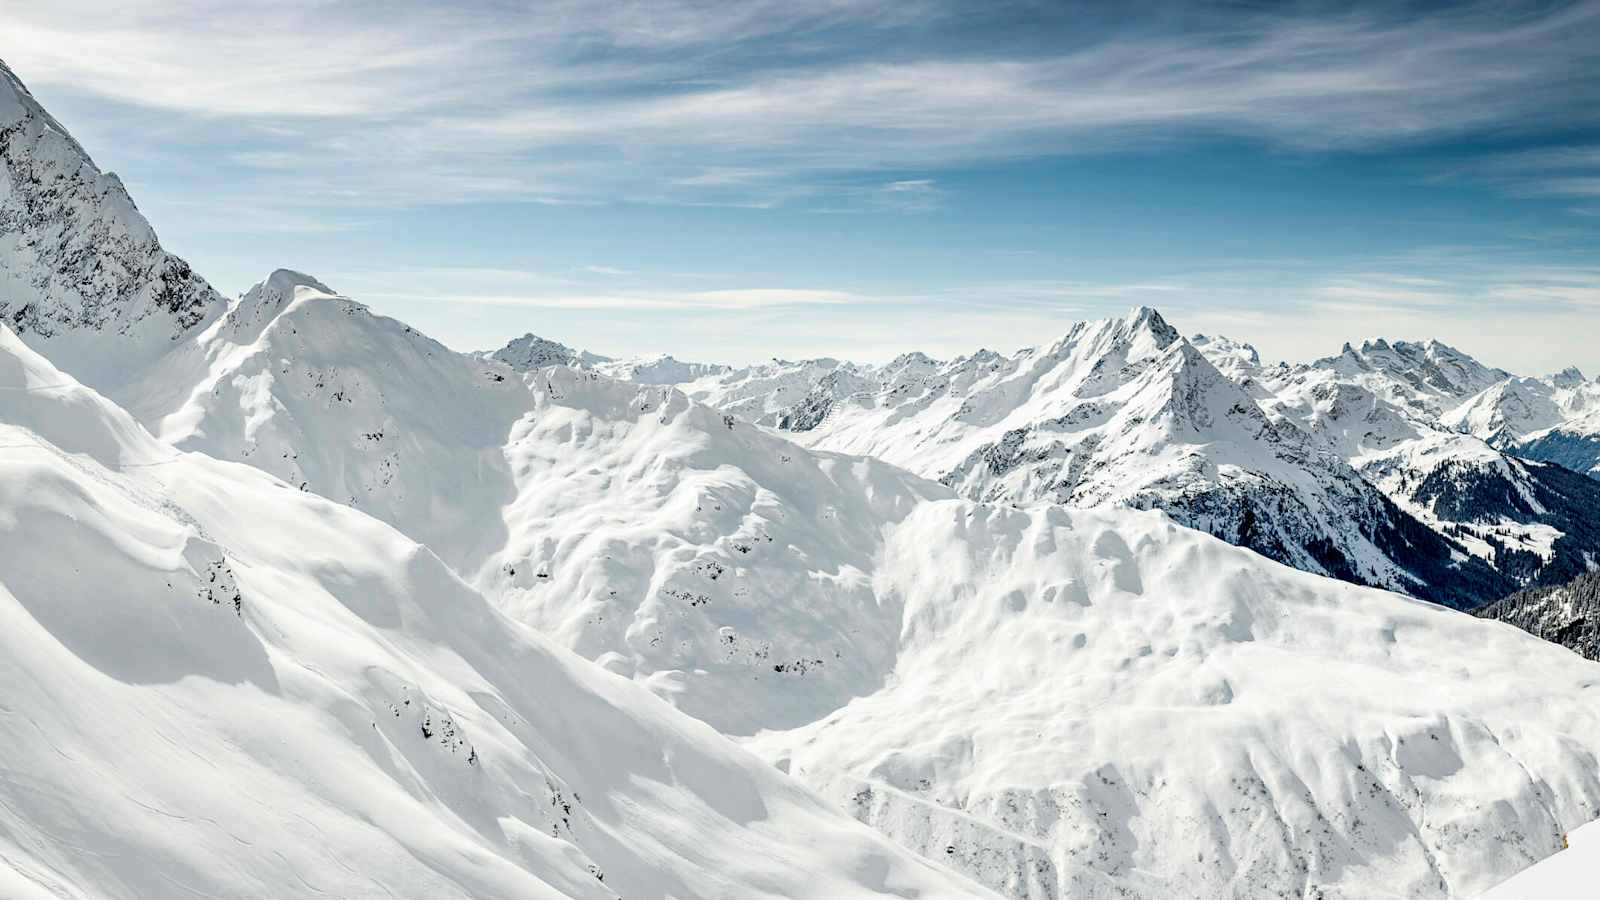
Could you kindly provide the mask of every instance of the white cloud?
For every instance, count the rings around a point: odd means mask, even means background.
[[[263,180],[292,163],[298,190],[351,190],[368,203],[512,198],[562,202],[599,198],[764,205],[861,188],[839,180],[843,174],[924,171],[972,161],[1097,150],[1174,135],[1224,132],[1298,146],[1363,148],[1481,128],[1518,128],[1592,115],[1599,86],[1592,48],[1600,36],[1600,8],[1592,3],[1521,11],[1491,3],[1404,20],[1371,12],[1244,13],[1178,34],[1115,32],[1050,53],[1018,53],[1000,44],[953,53],[919,45],[911,29],[900,44],[880,41],[877,34],[963,9],[955,4],[865,2],[700,4],[553,2],[534,9],[406,4],[184,2],[109,6],[78,0],[46,4],[0,0],[0,52],[27,80],[184,115],[198,142],[230,135],[256,144],[236,153]],[[908,177],[881,184],[877,202],[915,209],[937,203],[938,189],[928,178]],[[1569,174],[1545,183],[1545,190],[1592,197],[1589,178]]]

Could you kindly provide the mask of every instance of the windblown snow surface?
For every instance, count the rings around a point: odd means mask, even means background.
[[[248,468],[175,451],[153,439],[131,417],[52,367],[0,326],[0,750],[0,893],[15,898],[298,897],[538,898],[977,897],[982,891],[892,846],[699,723],[502,617],[427,550],[379,522]]]
[[[1597,817],[1600,669],[1504,624],[1485,622],[1427,604],[1298,572],[1173,523],[1158,513],[991,508],[953,499],[926,504],[889,532],[878,586],[904,608],[897,668],[885,687],[806,727],[758,736],[751,746],[910,847],[955,861],[987,883],[1015,897],[1470,897],[1557,848],[1562,832]]]

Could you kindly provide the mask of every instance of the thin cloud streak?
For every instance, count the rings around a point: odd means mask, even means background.
[[[928,170],[978,161],[1105,150],[1134,143],[1210,134],[1242,135],[1293,148],[1369,149],[1485,128],[1519,130],[1573,115],[1594,117],[1600,95],[1593,47],[1600,38],[1600,7],[1590,1],[1526,13],[1492,3],[1407,21],[1373,12],[1308,15],[1255,13],[1173,34],[1118,31],[1055,53],[947,52],[913,46],[890,59],[858,35],[961,20],[961,4],[604,4],[560,3],[526,14],[492,17],[483,9],[403,5],[393,11],[308,1],[264,7],[191,1],[165,11],[83,10],[80,4],[2,4],[9,24],[0,51],[26,79],[124,103],[169,110],[210,141],[218,127],[243,130],[259,145],[239,152],[236,162],[262,180],[293,164],[298,195],[343,189],[377,203],[453,202],[491,198],[559,202],[615,199],[761,206],[855,188],[835,183],[839,174]],[[938,200],[918,178],[901,178],[865,201],[917,211]],[[1585,180],[1568,178],[1547,188],[1590,196]],[[829,29],[851,23],[852,40]]]

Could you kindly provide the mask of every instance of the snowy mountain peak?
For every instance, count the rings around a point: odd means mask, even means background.
[[[179,338],[224,312],[226,301],[181,259],[165,251],[116,176],[100,170],[59,122],[43,110],[11,71],[0,66],[0,273],[0,316],[29,346],[48,350],[49,359],[84,383],[111,394],[131,406],[151,390],[129,387],[145,378],[156,361],[182,350]]]
[[[1419,416],[1436,417],[1476,393],[1511,376],[1502,370],[1486,366],[1469,355],[1439,341],[1414,342],[1399,340],[1392,342],[1381,338],[1362,342],[1359,349],[1346,342],[1339,355],[1316,360],[1304,369],[1320,370],[1334,377],[1363,386],[1385,401],[1395,403]]]
[[[1148,332],[1162,348],[1178,339],[1179,332],[1166,321],[1156,309],[1146,306],[1138,306],[1133,309],[1124,320],[1127,324],[1130,331],[1137,333]]]
[[[1554,386],[1560,388],[1570,388],[1579,386],[1587,380],[1581,370],[1574,366],[1570,366],[1558,372],[1553,374],[1548,377],[1549,382]]]
[[[1235,381],[1240,382],[1255,375],[1261,366],[1260,354],[1253,345],[1237,341],[1221,335],[1213,336],[1195,334],[1189,340],[1217,369]]]
[[[0,59],[0,128],[8,128],[27,119],[36,119],[45,127],[65,140],[79,156],[87,157],[87,153],[56,119],[52,116],[36,101],[23,83],[4,62]],[[120,186],[120,178],[116,183]]]
[[[541,337],[530,332],[509,342],[503,347],[489,354],[490,358],[503,362],[517,371],[529,371],[552,365],[590,365],[601,362],[611,362],[610,358],[575,350],[562,343]]]
[[[328,296],[339,296],[337,292],[312,276],[293,270],[281,268],[272,272],[265,281],[256,287],[285,296],[294,296],[299,288],[307,288],[317,293]]]

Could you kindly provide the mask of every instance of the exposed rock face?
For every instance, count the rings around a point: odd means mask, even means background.
[[[611,362],[610,358],[575,350],[559,342],[528,333],[512,340],[505,346],[487,355],[491,358],[503,363],[520,372],[530,371],[552,365],[585,366],[605,362]]]
[[[160,320],[156,327],[173,340],[220,309],[224,301],[186,262],[164,251],[115,174],[100,171],[63,127],[41,108],[10,71],[0,63],[0,316],[20,334],[49,338],[63,332],[81,329],[129,333],[151,316]]]

